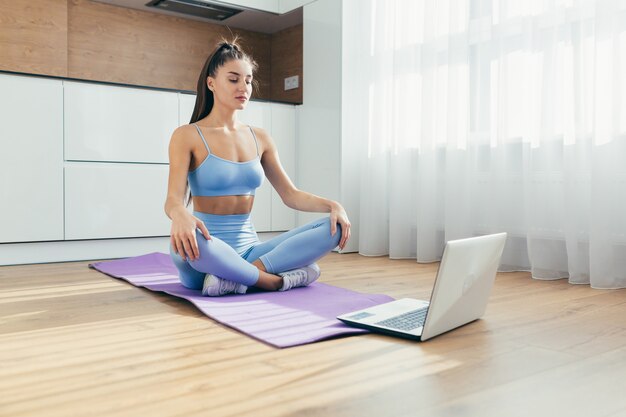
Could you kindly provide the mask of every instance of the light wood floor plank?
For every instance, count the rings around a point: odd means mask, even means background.
[[[626,367],[626,290],[603,291],[559,281],[535,281],[526,272],[498,274],[485,318],[422,344],[374,334],[332,340],[283,350],[270,347],[208,319],[188,302],[134,287],[87,268],[88,262],[0,267],[0,416],[274,416],[526,416],[611,417],[626,416],[626,396],[622,396]],[[396,297],[429,298],[438,264],[418,264],[414,261],[332,254],[321,261],[323,282],[363,292],[383,293]]]

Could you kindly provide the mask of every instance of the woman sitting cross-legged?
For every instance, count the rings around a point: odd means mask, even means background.
[[[273,139],[262,129],[245,125],[237,121],[237,112],[245,108],[252,91],[254,61],[235,43],[221,42],[208,58],[199,77],[196,103],[190,123],[174,130],[169,147],[169,180],[165,211],[172,221],[170,253],[179,273],[182,284],[190,289],[201,289],[204,295],[217,296],[233,293],[245,293],[250,286],[262,290],[283,291],[313,283],[320,275],[320,269],[315,262],[337,246],[343,249],[350,236],[350,223],[343,207],[338,203],[297,189],[284,171]],[[299,211],[326,212],[331,215],[284,233],[265,242],[259,240],[250,218],[256,188],[262,184],[264,177],[268,179],[286,205]],[[187,210],[184,203],[188,187],[193,200],[194,214]]]

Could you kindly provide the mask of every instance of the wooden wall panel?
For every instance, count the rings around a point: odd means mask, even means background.
[[[232,38],[231,33],[226,27],[142,11],[82,0],[68,0],[68,76],[74,78],[195,91],[198,75],[207,56],[221,37]],[[258,98],[269,99],[270,59],[271,35],[233,29],[233,33],[242,36],[244,48],[250,52],[259,65],[259,70],[256,75],[260,85]]]
[[[253,92],[253,98],[296,103],[302,103],[302,24],[271,35],[236,29],[230,30],[223,26],[84,0],[38,0],[22,1],[0,0],[0,70],[118,83],[195,91],[197,79],[205,59],[221,37],[231,39],[234,34],[240,36],[242,46],[260,64],[255,77],[259,83],[259,88]],[[283,91],[283,78],[299,74],[301,86],[296,90]]]
[[[294,103],[302,103],[303,95],[302,83],[303,71],[303,25],[298,25],[273,34],[271,41],[271,88],[270,95],[273,100]],[[284,91],[284,78],[289,77],[295,75],[299,75],[299,88],[291,90]]]
[[[32,0],[26,1],[0,0],[0,70],[49,75],[63,77],[67,76],[67,0]]]

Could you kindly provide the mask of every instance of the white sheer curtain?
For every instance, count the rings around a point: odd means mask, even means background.
[[[568,278],[571,283],[585,283],[597,288],[626,288],[626,0],[345,0],[344,5],[343,49],[352,59],[344,59],[344,103],[348,130],[363,139],[359,157],[361,170],[359,252],[365,255],[389,254],[392,258],[417,258],[418,263],[439,260],[446,240],[503,231],[510,233],[501,265],[504,270],[530,270],[536,279]]]

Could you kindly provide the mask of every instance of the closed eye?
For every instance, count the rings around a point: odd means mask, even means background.
[[[246,83],[247,85],[251,85],[252,81],[251,83],[251,80],[247,80]],[[235,83],[239,82],[237,81],[239,80],[235,80],[231,79],[230,82]]]

